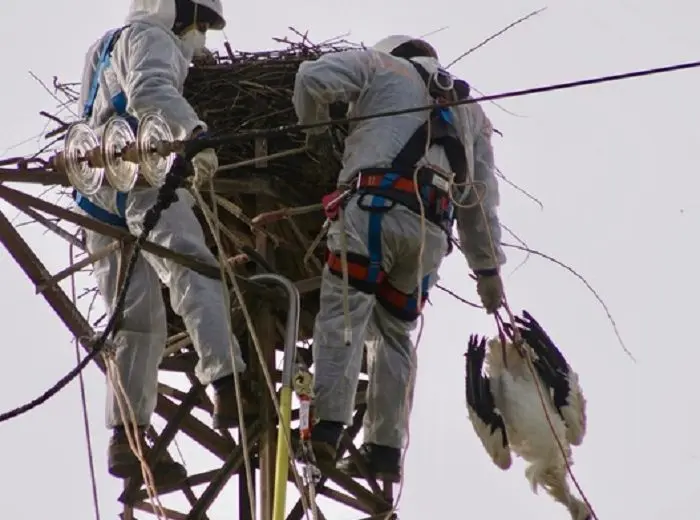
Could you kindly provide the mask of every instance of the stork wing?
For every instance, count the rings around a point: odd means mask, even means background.
[[[580,445],[586,432],[586,402],[579,384],[578,377],[554,343],[541,326],[528,312],[523,311],[524,318],[515,317],[522,336],[535,354],[533,364],[543,382],[549,388],[555,407],[567,426],[567,441],[573,445]]]
[[[468,350],[465,355],[466,359],[466,398],[469,418],[478,437],[494,462],[499,468],[506,470],[511,466],[512,460],[504,422],[502,417],[496,406],[491,392],[489,379],[482,374],[482,369],[485,357],[486,339],[479,340],[477,336],[473,335],[469,339]]]

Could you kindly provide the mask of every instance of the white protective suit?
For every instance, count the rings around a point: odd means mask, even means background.
[[[229,333],[224,296],[224,287],[220,280],[210,279],[172,261],[143,252],[133,274],[124,311],[124,321],[115,339],[118,349],[116,358],[126,392],[134,409],[138,425],[148,425],[156,405],[158,367],[162,357],[167,337],[166,316],[160,281],[169,288],[172,309],[182,318],[199,357],[196,373],[203,385],[233,373],[233,369],[242,372],[245,368],[236,339]],[[169,124],[175,139],[186,139],[196,127],[207,128],[181,94],[194,49],[182,43],[171,30],[175,19],[175,0],[133,0],[125,25],[130,25],[123,31],[114,48],[110,65],[104,70],[89,123],[99,132],[113,112],[110,98],[122,90],[128,99],[128,112],[138,118],[149,110],[158,109]],[[178,190],[178,200],[162,213],[159,223],[149,236],[149,240],[178,252],[195,256],[201,261],[215,266],[218,262],[206,245],[203,231],[192,209],[194,200],[186,190]],[[129,193],[124,215],[130,232],[135,235],[140,234],[145,213],[156,201],[158,189],[153,188],[136,189]],[[113,253],[95,264],[94,271],[100,292],[111,311],[117,294],[118,253]],[[91,47],[87,54],[82,83],[81,107],[85,104],[104,38]],[[116,190],[105,185],[89,200],[111,213],[116,213]],[[106,426],[113,428],[122,423],[111,383],[108,381]],[[109,245],[113,239],[85,229],[87,250],[95,252]],[[231,341],[235,352],[235,360],[231,361]]]
[[[316,418],[350,424],[361,363],[363,344],[367,346],[369,369],[368,407],[364,425],[364,442],[395,448],[403,447],[412,399],[416,360],[410,335],[417,323],[399,320],[377,304],[375,296],[349,287],[349,304],[352,327],[352,346],[346,348],[344,338],[343,281],[325,267],[322,278],[321,309],[316,319],[313,342],[315,369],[315,396]],[[429,105],[433,102],[421,76],[408,61],[372,49],[327,54],[317,60],[302,63],[296,77],[294,104],[301,125],[329,120],[327,105],[334,102],[351,103],[350,117]],[[490,124],[481,107],[471,104],[452,108],[453,115],[463,124],[462,138],[466,151],[469,174],[489,187],[484,203],[486,222],[478,205],[458,210],[457,219],[462,244],[470,267],[474,270],[495,268],[506,261],[500,246],[501,229],[497,215],[498,187],[494,172]],[[352,125],[346,142],[339,185],[347,185],[363,168],[390,167],[393,160],[419,126],[428,118],[428,111],[365,120]],[[405,293],[413,293],[418,287],[419,256],[421,248],[421,217],[404,206],[396,205],[385,214],[382,223],[382,266],[393,286]],[[433,287],[438,278],[437,272],[447,250],[446,233],[436,225],[426,220],[422,257],[422,275],[430,275],[429,287]],[[349,251],[368,256],[368,221],[370,213],[359,208],[354,195],[345,208],[345,227]],[[449,171],[449,163],[442,147],[433,146],[419,164],[430,164]],[[328,249],[341,251],[341,224],[335,220],[328,231]],[[439,62],[432,58],[413,58],[431,74],[437,70]],[[492,248],[492,239],[495,244],[495,259]]]

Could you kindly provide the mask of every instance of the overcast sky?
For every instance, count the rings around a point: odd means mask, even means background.
[[[543,323],[580,375],[589,406],[589,434],[574,453],[576,474],[601,519],[696,519],[700,464],[696,439],[698,399],[694,329],[700,253],[696,240],[700,213],[697,149],[700,72],[691,71],[503,101],[514,116],[490,104],[484,107],[504,137],[495,137],[497,163],[506,175],[542,201],[545,210],[502,183],[502,221],[533,247],[574,267],[601,293],[638,363],[625,357],[602,308],[580,281],[556,265],[535,256],[505,282],[514,309],[527,308]],[[495,333],[491,319],[437,291],[426,314],[426,331],[419,347],[418,386],[400,515],[402,520],[463,516],[552,520],[568,518],[565,509],[529,491],[520,461],[506,474],[492,465],[468,423],[464,401],[463,354],[469,333]],[[697,59],[699,9],[691,0],[657,1],[590,0],[586,2],[550,1],[548,11],[514,29],[456,65],[452,71],[489,93]],[[351,3],[314,0],[293,3],[271,0],[260,13],[257,3],[227,2],[228,35],[235,49],[258,50],[274,47],[271,37],[288,35],[287,26],[310,30],[311,39],[322,40],[351,31],[350,39],[369,43],[395,32],[421,34],[449,25],[431,38],[446,63],[485,37],[528,12],[544,5],[532,0],[505,0],[477,4],[446,0],[440,3],[357,0]],[[65,0],[59,3],[4,2],[0,48],[4,49],[3,95],[0,99],[0,157],[31,153],[40,145],[35,139],[8,149],[40,132],[45,122],[37,113],[56,104],[28,72],[50,82],[54,74],[65,80],[78,80],[86,48],[106,30],[121,24],[129,2],[118,0],[98,5],[87,0]],[[0,511],[13,520],[45,518],[93,518],[78,383],[73,383],[48,404],[16,420],[0,424]],[[0,411],[8,410],[40,394],[75,364],[71,336],[4,250],[0,254],[3,348],[4,361],[0,366]],[[119,483],[107,475],[105,455],[108,433],[103,426],[104,384],[97,368],[86,371],[102,518],[117,518]],[[22,231],[53,273],[68,265],[67,244],[29,226]],[[463,259],[453,253],[442,270],[443,284],[470,299],[477,298]],[[236,489],[228,487],[212,510],[212,520],[236,518]],[[181,445],[189,469],[211,469],[213,460],[182,440]],[[357,519],[364,515],[334,505],[324,507],[329,519]],[[524,257],[510,250],[509,274]],[[2,203],[1,209],[12,218],[15,212]]]

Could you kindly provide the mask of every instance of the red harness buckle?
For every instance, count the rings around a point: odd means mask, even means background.
[[[342,203],[345,195],[344,191],[339,189],[331,193],[325,195],[322,199],[322,205],[326,216],[329,220],[334,221],[338,218],[339,210]]]

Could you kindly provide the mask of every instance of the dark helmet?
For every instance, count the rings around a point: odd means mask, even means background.
[[[221,30],[227,25],[223,16],[223,8],[221,0],[175,0],[176,10],[176,18],[173,27],[173,31],[177,34],[194,25],[203,26],[207,29]]]
[[[431,57],[437,59],[438,57],[437,51],[428,43],[421,39],[405,35],[392,35],[384,38],[372,46],[372,49],[402,58],[425,57]]]

